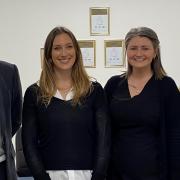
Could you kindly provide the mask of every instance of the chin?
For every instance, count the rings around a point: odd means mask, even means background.
[[[62,67],[60,68],[59,69],[59,70],[64,71],[71,71],[72,69],[72,67]]]

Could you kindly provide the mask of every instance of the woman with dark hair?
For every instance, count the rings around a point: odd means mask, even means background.
[[[167,76],[165,71],[161,63],[160,48],[158,36],[152,29],[145,27],[138,27],[130,30],[125,37],[125,41],[126,55],[128,64],[128,68],[125,74],[114,76],[110,78],[105,86],[105,89],[108,99],[112,125],[112,152],[111,161],[109,167],[108,176],[107,180],[176,180],[180,179],[180,118],[179,114],[180,100],[180,94],[176,85],[173,79]]]
[[[47,37],[44,48],[44,57],[42,63],[42,70],[39,82],[34,84],[27,88],[24,98],[23,111],[22,134],[22,140],[24,153],[26,160],[35,180],[104,180],[108,163],[110,144],[110,129],[105,96],[102,86],[97,82],[92,80],[87,74],[83,65],[81,52],[77,40],[71,31],[64,27],[55,27]]]

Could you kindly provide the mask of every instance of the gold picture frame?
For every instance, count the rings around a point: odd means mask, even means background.
[[[104,45],[105,51],[104,49],[105,55],[105,67],[118,67],[116,68],[123,67],[124,69],[125,65],[125,55],[124,40],[120,39],[121,40],[106,40],[104,41]]]
[[[41,70],[43,65],[44,52],[44,48],[40,48],[40,53],[41,65]]]
[[[95,49],[96,45],[95,40],[78,40],[78,43],[81,50],[82,56],[84,67],[91,68],[95,68],[96,66],[96,47]]]
[[[110,8],[108,7],[91,7],[90,10],[90,34],[91,36],[104,35],[110,35]]]

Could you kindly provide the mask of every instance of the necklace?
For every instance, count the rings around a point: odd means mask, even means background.
[[[152,76],[153,75],[147,75],[146,77],[142,79],[142,78],[138,80],[139,79],[133,78],[132,79],[132,75],[128,80],[128,84],[129,88],[131,94],[137,95],[141,93],[141,92],[145,86],[146,84]]]
[[[128,83],[128,85],[134,89],[137,94],[139,94],[141,92],[142,88],[139,87],[139,88],[136,86],[132,84]]]
[[[58,88],[59,91],[65,95],[67,95],[72,88],[73,87],[69,87],[67,88]]]
[[[72,84],[66,84],[62,85],[60,87],[60,84],[57,88],[60,93],[63,97],[66,97],[68,93],[69,93],[72,88]]]

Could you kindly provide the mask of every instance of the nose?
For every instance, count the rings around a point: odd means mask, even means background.
[[[62,54],[61,52],[62,56],[66,56],[67,52],[66,47],[62,47]]]
[[[136,52],[137,57],[138,56],[142,56],[142,51],[139,47]]]

